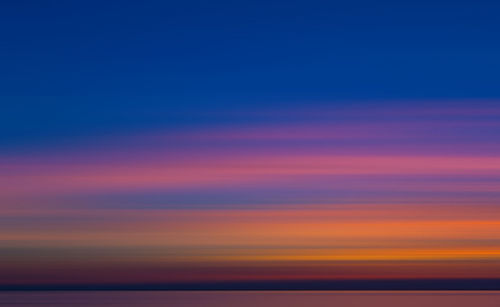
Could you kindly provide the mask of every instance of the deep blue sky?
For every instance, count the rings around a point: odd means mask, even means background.
[[[178,1],[19,1],[2,1],[0,9],[0,26],[2,33],[0,88],[2,111],[0,116],[1,146],[8,151],[29,146],[102,135],[158,128],[176,128],[209,122],[246,120],[240,117],[220,116],[225,112],[280,108],[292,106],[318,108],[357,103],[361,108],[367,103],[410,103],[403,101],[430,100],[496,99],[500,97],[500,42],[498,38],[500,5],[498,1]]]

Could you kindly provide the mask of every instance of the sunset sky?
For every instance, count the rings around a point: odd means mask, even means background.
[[[465,280],[473,285],[475,280],[491,280],[500,286],[500,77],[499,4],[492,1],[416,2],[361,1],[77,1],[63,2],[18,1],[0,4],[0,26],[5,30],[0,79],[0,288],[88,285],[193,285],[258,283],[379,281],[390,280]]]

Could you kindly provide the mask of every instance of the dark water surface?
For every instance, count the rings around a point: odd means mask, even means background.
[[[495,307],[500,307],[500,292],[463,292],[459,291],[441,292],[380,292],[358,291],[341,292],[335,291],[208,291],[92,291],[74,292],[70,291],[52,292],[19,292],[0,292],[0,306],[16,306],[20,307],[31,306],[140,306],[167,306],[171,307],[184,306],[200,306],[213,307],[236,306],[240,307],[251,306],[263,307],[270,306],[367,306],[375,307],[380,306],[388,307],[392,306],[419,307],[445,306],[462,307],[468,306]]]

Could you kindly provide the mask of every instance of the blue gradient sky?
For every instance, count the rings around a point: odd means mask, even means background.
[[[12,1],[1,4],[0,27],[4,29],[0,79],[2,148],[10,150],[101,135],[157,128],[175,129],[179,127],[226,121],[243,121],[251,119],[219,115],[225,113],[296,105],[309,108],[356,106],[362,109],[367,104],[400,104],[402,100],[494,99],[499,97],[500,42],[495,38],[500,26],[497,18],[500,6],[496,1],[150,1],[48,1]]]
[[[492,1],[84,1],[15,1],[0,4],[0,26],[3,31],[0,65],[0,286],[18,286],[133,283],[235,282],[384,279],[465,280],[500,279],[500,189],[500,79],[499,2]]]

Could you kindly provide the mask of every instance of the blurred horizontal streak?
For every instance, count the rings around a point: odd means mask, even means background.
[[[454,206],[424,205],[325,205],[304,209],[303,205],[264,210],[89,210],[82,209],[53,211],[6,210],[4,218],[12,222],[0,225],[0,239],[7,248],[0,257],[5,262],[19,261],[28,262],[50,261],[56,263],[63,260],[128,262],[133,260],[139,263],[205,263],[246,262],[255,264],[272,261],[297,261],[302,262],[321,261],[419,261],[500,260],[500,212],[492,205],[458,205]],[[43,252],[22,252],[29,248],[34,251],[38,249]]]
[[[162,188],[171,189],[224,186],[228,187],[253,183],[268,184],[282,181],[297,180],[310,180],[310,176],[341,176],[392,175],[468,175],[473,176],[500,175],[500,157],[476,157],[366,156],[357,156],[292,155],[284,156],[275,156],[236,158],[226,158],[214,157],[213,159],[197,160],[186,163],[179,163],[163,161],[147,162],[136,165],[106,166],[75,168],[68,166],[54,166],[50,172],[11,173],[7,179],[0,181],[2,189],[0,196],[7,196],[22,193],[54,193],[61,194],[82,191],[96,191]]]
[[[152,282],[211,281],[279,280],[336,279],[340,280],[359,279],[373,279],[406,278],[414,279],[426,278],[495,278],[500,272],[500,267],[497,260],[467,261],[327,261],[276,261],[250,262],[246,261],[232,262],[178,262],[174,263],[126,261],[119,259],[103,259],[99,262],[94,261],[44,262],[25,262],[9,263],[8,268],[0,264],[3,274],[0,278],[0,284],[51,283],[63,281],[72,283],[85,282],[89,283],[104,282],[115,282],[122,283],[147,281]]]
[[[500,278],[500,147],[495,140],[500,131],[496,107],[466,113],[464,109],[416,108],[390,110],[355,110],[301,113],[293,110],[280,121],[245,122],[174,131],[152,131],[130,135],[114,135],[84,146],[0,156],[0,284],[59,283],[116,283],[263,280],[429,278]]]

